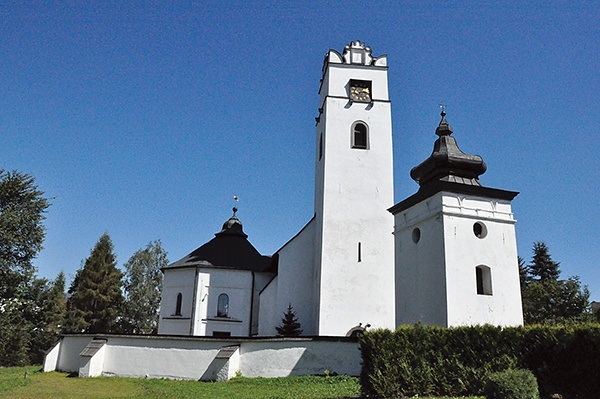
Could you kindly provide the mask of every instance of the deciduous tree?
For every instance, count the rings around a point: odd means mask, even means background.
[[[13,298],[17,296],[23,285],[28,283],[34,278],[35,270],[32,261],[42,248],[45,232],[43,222],[45,218],[45,213],[50,204],[43,192],[39,190],[32,176],[17,171],[9,172],[0,169],[0,298]]]
[[[553,260],[545,243],[536,241],[533,246],[533,256],[532,261],[526,270],[526,274],[521,273],[521,283],[524,319],[526,324],[559,324],[592,320],[589,308],[589,291],[587,286],[582,286],[578,276],[573,276],[563,280],[559,279],[560,273],[559,263]]]
[[[32,336],[37,327],[36,322],[40,315],[41,311],[36,301],[37,297],[45,288],[45,280],[36,279],[36,271],[32,261],[42,248],[45,232],[43,223],[49,202],[38,188],[33,177],[17,171],[9,172],[0,169],[0,366],[24,365],[30,362],[32,350]]]
[[[124,323],[124,329],[128,332],[139,334],[149,334],[157,332],[159,310],[162,286],[162,275],[161,268],[166,267],[168,263],[167,254],[162,247],[160,240],[148,244],[146,248],[138,250],[125,264],[125,279],[124,286],[125,290]]]

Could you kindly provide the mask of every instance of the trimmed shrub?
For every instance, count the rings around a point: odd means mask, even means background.
[[[487,399],[539,399],[539,394],[537,380],[531,371],[524,369],[509,369],[505,371],[493,373],[488,376],[486,382],[484,389],[484,393]]]
[[[402,327],[393,332],[388,330],[369,330],[361,340],[362,363],[361,378],[362,392],[367,395],[379,395],[385,397],[396,397],[420,395],[439,396],[457,396],[482,395],[485,381],[489,374],[515,368],[531,370],[538,380],[540,393],[547,396],[556,393],[575,399],[596,399],[600,390],[600,324],[554,327],[541,326],[506,328],[486,326],[447,328],[418,326]]]

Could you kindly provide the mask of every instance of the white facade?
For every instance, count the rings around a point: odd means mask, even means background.
[[[387,210],[393,203],[393,169],[391,107],[388,94],[387,65],[386,55],[373,60],[370,49],[359,42],[353,42],[346,48],[343,56],[331,49],[326,57],[320,93],[321,112],[317,126],[317,153],[315,199],[315,268],[313,278],[316,335],[345,335],[352,327],[361,323],[383,328],[394,328],[394,287],[393,283],[394,267],[393,217]],[[369,87],[368,95],[362,102],[352,98],[353,81]],[[354,128],[358,122],[366,127],[366,139],[364,145],[355,146]]]
[[[421,323],[428,325],[453,326],[490,324],[504,326],[523,325],[514,218],[509,201],[448,192],[440,192],[396,215],[396,279],[397,325]]]
[[[222,381],[229,379],[239,373],[246,377],[279,377],[324,374],[326,370],[335,373],[356,376],[360,375],[360,350],[355,340],[341,338],[333,339],[292,338],[256,339],[216,339],[195,337],[133,336],[103,335],[65,335],[47,354],[43,367],[44,371],[78,372],[80,377],[112,376],[146,378],[159,378]],[[89,351],[91,346],[97,346],[96,350]]]
[[[359,324],[392,329],[403,324],[421,323],[444,326],[483,324],[519,325],[523,323],[518,271],[514,220],[510,202],[517,193],[482,187],[477,178],[487,169],[481,157],[464,154],[457,146],[443,111],[433,154],[419,166],[415,178],[421,186],[418,193],[393,206],[393,163],[391,107],[388,93],[387,56],[373,57],[370,48],[359,42],[352,42],[340,53],[330,50],[325,57],[319,91],[320,105],[316,128],[315,214],[305,227],[270,257],[260,255],[249,242],[235,213],[213,240],[164,269],[163,296],[158,334],[211,336],[273,336],[287,307],[291,304],[305,336],[344,336]],[[220,298],[227,296],[227,311],[223,313]],[[474,232],[475,224],[486,233]]]
[[[258,312],[252,312],[252,308],[258,306],[259,292],[273,276],[268,274],[259,274],[244,270],[215,269],[207,268],[171,269],[164,273],[163,286],[163,298],[161,304],[160,320],[158,333],[173,335],[218,336],[250,336],[256,334],[258,326]],[[219,299],[226,295],[227,301],[226,314],[219,314]],[[177,315],[177,295],[181,295],[181,310]]]

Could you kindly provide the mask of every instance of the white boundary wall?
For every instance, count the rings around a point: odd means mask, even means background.
[[[43,367],[44,371],[78,372],[80,377],[110,376],[204,380],[227,380],[239,372],[246,377],[277,377],[322,374],[326,371],[355,376],[359,376],[361,357],[357,340],[341,337],[289,338],[243,338],[217,339],[205,337],[159,336],[91,335],[64,335],[47,353]],[[81,356],[82,352],[93,339],[107,341],[93,356]]]

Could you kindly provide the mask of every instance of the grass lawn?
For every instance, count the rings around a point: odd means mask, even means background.
[[[136,379],[112,377],[84,378],[71,377],[66,373],[52,372],[42,373],[39,366],[0,368],[0,397],[13,399],[76,398],[98,399],[103,398],[151,398],[238,399],[294,399],[357,398],[361,395],[358,378],[344,376],[328,377],[305,376],[300,377],[274,378],[270,379],[264,378],[251,379],[238,377],[226,382],[217,382],[180,381],[156,379]],[[29,377],[23,378],[27,371]]]

